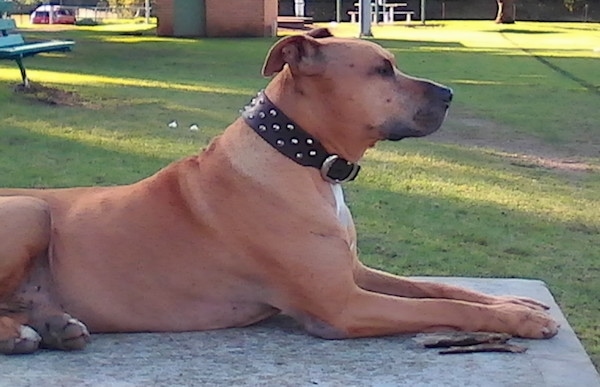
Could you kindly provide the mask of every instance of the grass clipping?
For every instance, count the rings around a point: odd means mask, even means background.
[[[30,82],[28,88],[23,84],[17,85],[14,89],[15,93],[22,95],[29,100],[44,104],[56,106],[87,107],[92,107],[91,103],[72,91],[68,91],[57,88],[45,86],[37,83]]]

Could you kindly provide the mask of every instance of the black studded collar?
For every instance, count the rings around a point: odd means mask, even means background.
[[[282,154],[301,165],[315,168],[319,170],[323,179],[334,184],[347,182],[355,179],[360,169],[359,165],[348,161],[336,154],[331,154],[315,139],[290,119],[269,100],[263,90],[242,110],[242,116],[247,124],[263,139]]]

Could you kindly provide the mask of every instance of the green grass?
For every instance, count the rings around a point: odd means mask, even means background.
[[[424,139],[382,144],[367,154],[359,180],[347,186],[348,200],[357,222],[361,258],[368,264],[404,275],[441,275],[539,278],[547,282],[597,367],[600,366],[600,170],[600,52],[600,24],[517,23],[512,26],[498,26],[490,22],[447,22],[425,27],[373,27],[376,40],[394,52],[403,71],[449,84],[456,90],[455,102],[443,132],[449,139]],[[197,151],[237,117],[237,111],[255,91],[267,84],[258,72],[272,39],[215,39],[195,40],[156,38],[150,29],[134,36],[142,25],[83,27],[50,33],[28,28],[25,33],[31,39],[72,38],[78,42],[73,54],[45,55],[25,60],[33,81],[76,92],[91,103],[85,107],[60,107],[31,102],[11,89],[20,79],[15,63],[0,61],[0,186],[28,186],[45,187],[128,183],[148,175],[172,160]],[[579,160],[584,167],[574,171],[564,162],[558,170],[545,167],[548,158]],[[500,151],[514,137],[526,142],[527,148]],[[356,26],[342,25],[334,29],[337,35],[356,35]],[[473,136],[487,139],[481,148],[470,146]],[[181,127],[169,130],[166,124],[176,118]],[[199,133],[186,130],[192,122],[200,126]],[[484,123],[475,129],[467,123],[474,119]]]

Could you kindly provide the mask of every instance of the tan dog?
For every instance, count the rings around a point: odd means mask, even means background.
[[[128,186],[40,190],[0,189],[0,352],[25,354],[39,348],[82,349],[90,337],[83,320],[91,332],[188,331],[246,326],[281,312],[293,316],[314,336],[336,339],[443,330],[504,332],[527,338],[547,338],[557,334],[557,324],[543,311],[544,305],[526,298],[491,296],[452,286],[410,280],[367,268],[357,260],[355,230],[338,182],[353,179],[358,169],[355,164],[376,141],[427,135],[440,127],[452,97],[452,90],[432,82],[407,76],[396,68],[394,55],[372,42],[333,38],[326,29],[282,39],[271,49],[262,72],[267,76],[277,74],[267,87],[236,121],[201,154],[175,162],[147,179]]]

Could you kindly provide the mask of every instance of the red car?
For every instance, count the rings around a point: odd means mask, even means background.
[[[70,9],[62,8],[55,6],[40,6],[32,13],[31,18],[31,24],[75,24],[76,20],[74,13]],[[50,23],[50,15],[52,11],[52,20]]]

